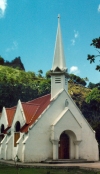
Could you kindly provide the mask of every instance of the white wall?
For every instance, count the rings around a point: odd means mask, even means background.
[[[42,161],[48,158],[52,158],[53,157],[52,144],[50,140],[51,134],[50,136],[51,132],[50,129],[53,122],[54,122],[64,109],[65,107],[65,102],[66,98],[68,99],[69,103],[69,105],[68,106],[74,116],[82,127],[82,141],[79,146],[80,158],[84,159],[93,160],[98,160],[98,145],[96,140],[95,139],[95,135],[91,127],[88,125],[86,120],[84,119],[79,111],[76,106],[70,98],[69,95],[68,96],[64,90],[55,100],[56,101],[51,102],[51,104],[47,111],[45,112],[39,120],[29,132],[29,137],[25,145],[25,153],[24,160],[28,162],[37,161]],[[63,125],[65,122],[61,123],[61,128]],[[70,116],[68,116],[68,121],[70,118]],[[66,125],[66,131],[67,129],[67,124]],[[72,125],[73,127],[74,123],[72,123]],[[77,129],[77,127],[74,128]],[[66,122],[67,123],[67,119]]]
[[[5,136],[1,142],[0,145],[0,159],[5,159],[6,157],[5,147],[6,148],[7,135],[5,135]]]
[[[6,149],[5,147],[6,155],[6,160],[11,160],[12,159],[12,155],[13,151],[12,152],[13,141],[13,137],[11,136],[9,136],[7,141],[6,144]]]
[[[16,148],[16,154],[17,154],[19,159],[20,159],[21,162],[22,160],[22,156],[23,144],[24,138],[24,134],[20,134],[20,137],[18,141],[17,142],[17,148],[16,146],[17,150]]]
[[[68,94],[67,97],[67,98],[69,102],[69,106],[68,106],[71,111],[76,118],[80,123],[82,126],[82,141],[79,146],[80,153],[80,157],[81,159],[94,160],[98,160],[99,158],[98,148],[98,144],[96,139],[95,137],[95,133],[89,124],[86,120],[82,115],[81,112],[75,104],[74,102]]]

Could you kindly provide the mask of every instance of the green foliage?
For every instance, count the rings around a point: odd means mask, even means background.
[[[45,95],[49,93],[50,93],[51,87],[51,81],[49,80],[43,79],[45,80],[41,80],[38,87],[39,92],[39,96]]]
[[[91,82],[89,82],[88,87],[89,88],[91,89],[96,88],[100,89],[100,82],[95,84]]]
[[[100,37],[98,38],[93,39],[91,44],[89,45],[96,47],[94,48],[100,49]],[[92,55],[88,54],[87,59],[88,61],[89,59],[90,63],[94,63],[96,58],[99,57],[100,57],[100,51],[98,50],[97,50],[99,54],[97,55]],[[100,64],[96,66],[96,71],[97,69],[100,73]]]
[[[86,100],[87,103],[91,103],[96,102],[100,104],[100,90],[97,89],[99,88],[93,88],[93,90],[87,95]]]
[[[69,80],[73,82],[81,85],[86,86],[86,82],[87,78],[86,79],[80,78],[80,77],[73,74],[69,74]]]
[[[41,70],[42,69],[38,70],[38,77],[41,78],[42,78],[43,71]]]
[[[93,39],[91,45],[92,45],[96,48],[99,48],[100,50],[100,37],[98,38]]]
[[[23,102],[24,102],[35,99],[36,98],[43,95],[50,93],[50,85],[51,87],[50,80],[48,79],[40,78],[36,76],[34,72],[26,72],[21,70],[15,69],[5,66],[0,66],[0,109],[1,111],[3,106],[7,107],[11,107],[17,104],[17,103],[19,99]]]
[[[51,71],[50,70],[46,72],[46,78],[49,79],[51,78]]]
[[[88,88],[92,89],[96,87],[94,83],[90,82],[89,81]]]

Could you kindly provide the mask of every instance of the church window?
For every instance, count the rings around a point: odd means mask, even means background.
[[[20,130],[21,126],[20,128],[20,122],[18,120],[15,125],[15,129],[14,138],[14,146],[15,148],[17,146],[17,142],[20,137]]]
[[[2,124],[1,127],[1,133],[4,133],[4,124]]]
[[[20,122],[18,120],[15,125],[15,132],[19,132],[20,130]]]

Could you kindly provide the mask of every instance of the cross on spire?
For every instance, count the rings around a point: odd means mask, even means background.
[[[60,14],[58,14],[58,22],[60,19]]]
[[[58,18],[60,18],[60,14],[58,14]]]

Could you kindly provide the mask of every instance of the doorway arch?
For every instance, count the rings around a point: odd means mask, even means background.
[[[70,157],[70,140],[69,136],[65,133],[65,131],[60,135],[59,148],[59,159],[69,159]]]

